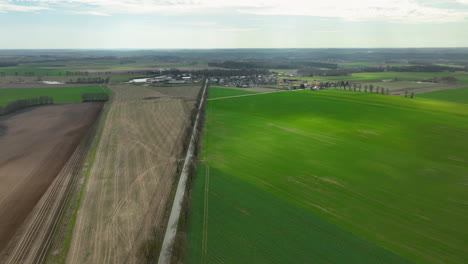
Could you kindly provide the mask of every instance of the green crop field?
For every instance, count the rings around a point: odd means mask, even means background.
[[[98,86],[84,86],[80,87],[68,87],[46,88],[16,88],[0,89],[0,106],[5,105],[10,102],[18,100],[23,99],[33,98],[43,96],[49,96],[54,98],[54,103],[68,103],[81,102],[82,100],[81,95],[85,93],[100,93],[104,92],[108,93],[108,89],[104,87]]]
[[[325,81],[345,81],[368,82],[374,82],[383,80],[388,79],[397,79],[401,81],[419,81],[430,78],[435,77],[441,77],[452,76],[458,79],[460,83],[468,84],[468,73],[464,72],[456,72],[458,73],[450,72],[368,72],[364,73],[355,73],[349,76],[323,76],[305,77],[295,78],[298,79],[310,81],[312,80]],[[285,79],[290,78],[288,77],[284,77]]]
[[[68,69],[59,68],[55,69],[47,68],[42,68],[30,66],[17,66],[13,67],[1,67],[0,70],[0,76],[66,76],[66,72]]]
[[[353,68],[370,67],[375,65],[378,63],[370,62],[354,62],[350,63],[345,63],[339,64],[340,67],[345,68]]]
[[[417,98],[424,98],[436,100],[446,101],[459,103],[468,104],[468,87],[466,88],[454,89],[438,91],[430,92],[417,95]]]
[[[209,101],[202,145],[201,161],[194,182],[186,259],[188,263],[404,263],[411,261],[418,263],[464,263],[468,257],[468,229],[466,224],[468,212],[466,187],[468,171],[468,105],[344,91],[327,90],[322,92],[300,91],[267,94]]]
[[[239,90],[237,89],[233,89],[217,87],[210,87],[208,95],[208,98],[212,99],[213,98],[218,98],[223,97],[234,96],[250,94],[254,94],[257,92]]]

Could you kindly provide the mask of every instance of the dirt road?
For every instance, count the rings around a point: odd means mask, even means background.
[[[204,105],[205,99],[203,102],[199,104],[198,111],[192,131],[189,146],[185,158],[181,175],[178,184],[169,219],[163,242],[160,255],[159,254],[158,264],[166,264],[170,263],[171,255],[171,250],[177,233],[178,223],[182,208],[182,204],[185,194],[186,186],[189,174],[190,169],[190,165],[194,156],[196,145],[196,139],[198,136],[198,127],[200,126],[201,114],[202,108],[206,106]],[[206,92],[207,94],[208,85],[209,84],[205,83],[203,90],[202,98],[205,98]]]

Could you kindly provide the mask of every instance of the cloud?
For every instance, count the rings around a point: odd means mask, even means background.
[[[46,6],[36,5],[24,5],[12,4],[8,1],[2,1],[0,0],[0,13],[5,12],[32,12],[44,10],[49,10],[50,8]]]
[[[227,14],[237,13],[264,16],[309,16],[325,18],[336,18],[351,21],[384,21],[398,23],[432,23],[465,22],[468,17],[468,10],[454,7],[458,4],[468,4],[468,0],[444,0],[444,3],[452,3],[453,8],[428,6],[429,0],[303,0],[238,0],[234,1],[230,0],[59,0],[12,0],[8,2],[17,9],[22,8],[26,11],[39,10],[52,7],[65,10],[73,8],[82,9],[74,12],[93,15],[104,14],[133,14],[156,13],[168,15],[175,14],[197,13],[202,14],[206,13]],[[7,11],[18,11],[13,8],[3,9]],[[0,0],[0,7],[4,1]]]
[[[215,30],[217,31],[255,31],[259,29],[257,28],[224,28],[220,29]]]
[[[110,14],[102,12],[96,11],[76,11],[78,12],[74,12],[72,13],[85,15],[102,16],[111,16]]]
[[[425,6],[418,2],[413,0],[402,0],[398,1],[392,0],[349,0],[345,1],[339,0],[317,1],[311,1],[298,6],[291,3],[296,0],[291,0],[283,3],[279,2],[272,6],[267,6],[260,8],[246,8],[239,10],[243,13],[261,15],[279,15],[302,16],[317,16],[323,18],[338,18],[350,21],[384,21],[398,23],[435,23],[458,22],[466,21],[468,17],[468,12],[462,10],[437,8]]]
[[[313,31],[311,32],[318,33],[341,33],[344,31],[336,30],[315,30],[317,31]]]
[[[186,23],[184,24],[195,26],[210,26],[217,25],[217,23],[215,22],[189,22],[191,23]]]

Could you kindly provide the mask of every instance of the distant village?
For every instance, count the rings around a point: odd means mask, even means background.
[[[275,74],[267,75],[263,75],[251,74],[253,75],[235,76],[216,76],[208,78],[211,85],[242,88],[256,87],[261,86],[274,86],[279,89],[292,90],[301,89],[318,90],[330,87],[346,86],[350,85],[346,82],[331,82],[309,81],[299,80],[292,77],[285,78]],[[173,85],[178,84],[188,84],[199,83],[204,76],[201,76],[190,73],[184,74],[170,74],[149,78],[133,79],[128,83],[137,84]]]

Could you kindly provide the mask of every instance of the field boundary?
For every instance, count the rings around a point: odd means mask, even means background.
[[[94,136],[90,146],[83,160],[81,176],[75,177],[82,181],[74,186],[71,194],[67,199],[64,209],[64,213],[60,217],[59,227],[55,232],[50,246],[44,259],[46,262],[59,263],[64,263],[70,247],[71,238],[76,220],[77,215],[80,205],[82,195],[87,184],[88,178],[94,162],[97,149],[100,141],[112,100],[108,100],[104,105],[100,115],[96,122],[93,135]],[[63,246],[61,250],[55,254],[58,259],[53,256],[51,250],[54,246],[60,244]]]
[[[193,127],[189,146],[187,152],[176,192],[166,230],[158,261],[158,264],[166,264],[170,263],[172,254],[172,249],[177,233],[179,221],[182,209],[182,204],[185,196],[187,183],[191,169],[192,161],[196,153],[197,138],[199,133],[198,128],[200,124],[202,110],[205,105],[208,86],[208,82],[206,79],[204,85],[200,103],[198,107],[198,112]]]
[[[204,210],[203,227],[202,248],[202,263],[206,263],[206,255],[208,251],[208,228],[209,210],[208,205],[209,207],[209,175],[210,177],[209,170],[209,166],[210,165],[206,164],[205,180],[204,197]]]
[[[208,101],[224,99],[234,98],[238,97],[253,96],[258,95],[269,94],[281,92],[286,92],[290,90],[277,90],[279,91],[269,92],[260,92],[252,94],[237,95],[233,96],[220,97],[216,98],[207,99]]]

